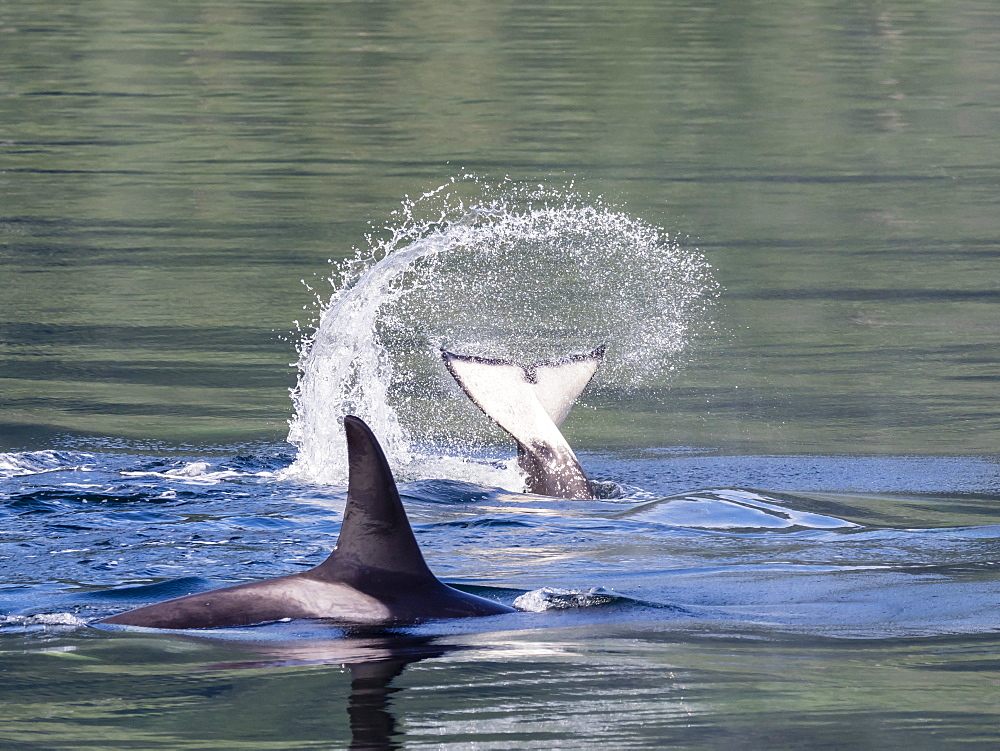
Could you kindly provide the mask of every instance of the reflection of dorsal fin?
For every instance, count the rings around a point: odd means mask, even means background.
[[[519,448],[519,464],[528,477],[527,491],[560,497],[591,498],[589,485],[576,457],[558,428],[575,400],[587,384],[602,361],[604,349],[600,348],[590,353],[537,363],[527,368],[510,361],[458,355],[442,350],[442,357],[452,375],[474,403],[517,441]]]
[[[395,482],[383,452],[373,433],[363,421],[349,414],[344,420],[348,446],[349,472],[348,496],[341,531],[334,551],[318,569],[329,577],[350,579],[352,573],[372,569],[387,573],[436,580],[428,568],[417,543],[399,497]]]

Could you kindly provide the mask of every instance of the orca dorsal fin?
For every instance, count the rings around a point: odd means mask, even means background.
[[[349,475],[348,494],[341,530],[335,548],[327,560],[316,569],[327,577],[351,579],[359,577],[380,580],[384,574],[437,581],[424,560],[401,502],[395,482],[382,449],[370,428],[359,418],[348,414],[344,419],[348,450]]]
[[[526,368],[512,361],[460,355],[442,350],[441,355],[449,371],[470,398],[482,411],[515,439],[519,448],[519,464],[527,477],[527,491],[539,494],[571,498],[592,498],[589,485],[576,457],[558,427],[603,360],[603,347],[589,353],[536,363]]]

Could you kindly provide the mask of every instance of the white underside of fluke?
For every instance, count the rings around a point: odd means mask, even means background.
[[[528,367],[510,361],[464,356],[442,351],[442,356],[450,372],[470,398],[479,408],[517,441],[519,449],[519,464],[527,476],[526,491],[559,497],[591,498],[590,487],[575,455],[558,427],[603,360],[603,347],[590,353],[537,363]]]

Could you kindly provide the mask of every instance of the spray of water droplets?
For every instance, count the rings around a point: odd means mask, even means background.
[[[488,434],[487,419],[477,414],[446,373],[438,350],[532,362],[606,346],[606,360],[591,388],[622,391],[657,381],[676,366],[716,289],[707,263],[696,250],[684,248],[663,230],[574,190],[487,183],[466,176],[401,205],[384,231],[367,236],[368,245],[335,270],[333,295],[321,310],[315,330],[302,341],[289,440],[299,448],[291,475],[317,482],[341,483],[347,478],[342,415],[355,414],[370,423],[395,470],[405,477],[449,477],[514,488],[520,481],[512,467],[474,461],[454,447],[473,445]]]

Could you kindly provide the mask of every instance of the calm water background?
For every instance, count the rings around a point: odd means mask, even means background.
[[[1000,13],[992,2],[500,4],[494,3],[123,2],[7,2],[0,5],[0,450],[3,454],[0,606],[0,739],[12,747],[273,748],[447,744],[489,747],[796,745],[937,748],[954,741],[993,746],[1000,712],[997,555],[1000,322]],[[327,296],[328,259],[344,258],[407,196],[435,188],[461,172],[549,185],[571,181],[688,240],[707,256],[724,291],[682,368],[640,392],[601,392],[565,428],[592,473],[630,487],[626,500],[574,507],[456,483],[415,483],[406,490],[422,544],[442,577],[508,598],[545,586],[621,592],[606,604],[381,636],[339,638],[305,625],[222,639],[99,632],[73,622],[194,588],[275,575],[318,561],[336,538],[343,489],[281,483],[270,475],[293,460],[286,434],[297,319],[306,324],[316,308],[308,284]]]

